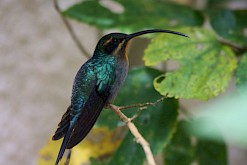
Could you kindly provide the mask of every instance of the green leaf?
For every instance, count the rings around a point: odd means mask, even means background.
[[[196,155],[197,161],[199,165],[227,165],[227,149],[225,145],[220,143],[210,141],[206,140],[199,140],[197,143],[196,151]]]
[[[99,4],[99,1],[85,1],[81,2],[72,6],[62,13],[64,15],[71,18],[81,22],[84,22],[90,25],[93,25],[98,27],[101,28],[113,27],[117,22],[117,14],[112,13],[109,9],[106,8]]]
[[[237,20],[237,24],[241,29],[244,28],[246,28],[242,30],[246,30],[247,24],[246,20],[245,22],[247,15],[247,10],[246,9],[244,10],[235,10],[234,13]],[[247,37],[246,34],[245,32],[245,37]]]
[[[244,55],[243,53],[243,56],[242,56],[237,68],[236,77],[236,82],[237,86],[241,88],[243,85],[247,83],[247,51]]]
[[[155,106],[149,107],[139,113],[137,118],[134,121],[135,125],[143,136],[149,143],[154,154],[160,153],[170,140],[176,128],[177,119],[178,111],[177,113],[178,104],[177,100],[173,99],[165,99],[164,101],[159,103]],[[152,84],[153,78],[160,74],[160,72],[154,69],[144,67],[142,68],[134,69],[130,71],[124,86],[119,93],[117,98],[115,102],[116,105],[127,105],[139,103],[152,102],[157,100],[161,97],[154,89]],[[113,156],[110,164],[121,164],[125,165],[130,164],[140,164],[146,159],[143,151],[139,144],[136,143],[132,134],[129,133],[124,139],[121,145]],[[115,126],[119,123],[119,119],[113,112],[105,109],[103,113],[100,117],[100,121],[98,121],[101,126],[106,125],[111,127]],[[136,112],[136,108],[123,111],[127,116],[132,117]]]
[[[198,28],[184,28],[179,30],[178,30],[190,36],[190,38],[186,38],[178,36],[161,34],[152,40],[151,43],[145,51],[144,60],[147,66],[157,65],[160,61],[174,60],[178,60],[180,65],[179,69],[176,71],[166,73],[159,76],[154,80],[155,89],[161,94],[165,96],[168,92],[168,96],[178,98],[189,98],[208,99],[218,95],[219,93],[224,91],[228,85],[233,72],[236,67],[237,61],[233,51],[228,47],[220,44],[217,40],[214,34],[206,30]]]
[[[203,21],[203,17],[201,13],[188,7],[165,1],[159,1],[147,0],[143,1],[123,0],[115,0],[123,6],[125,10],[120,17],[121,19],[119,22],[120,27],[123,27],[134,31],[142,29],[153,28],[171,27],[178,26],[186,25],[193,26],[198,26],[202,25]],[[178,10],[180,12],[174,12]],[[186,17],[183,16],[186,15]]]
[[[133,135],[130,133],[128,133],[124,139],[120,146],[111,159],[111,160],[109,163],[109,165],[118,165],[116,164],[123,165],[139,165],[143,164],[143,163],[145,159],[145,155],[140,145],[137,145],[133,138]]]
[[[177,100],[173,99],[167,99],[160,104],[155,107],[151,107],[141,113],[140,117],[137,118],[136,123],[137,128],[138,128],[141,133],[149,143],[154,154],[160,153],[163,149],[170,141],[174,132],[175,132],[177,125],[178,108],[178,104]]]
[[[183,126],[185,122],[183,121],[179,123],[179,124],[175,134],[174,134],[172,139],[171,141],[165,149],[164,151],[165,163],[167,165],[182,165],[180,164],[186,165],[190,165],[194,159],[195,149],[195,148],[192,144],[192,140],[190,136],[185,132]]]
[[[225,139],[230,143],[242,147],[247,148],[247,121],[246,119],[247,113],[246,109],[247,105],[247,85],[242,90],[242,92],[237,94],[236,93],[228,95],[228,96],[214,103],[209,104],[209,105],[196,113],[194,117],[201,117],[188,125],[188,131],[192,133],[201,138],[206,139],[222,142],[224,143],[223,137]]]
[[[208,13],[210,17],[210,22],[213,28],[216,32],[218,34],[224,38],[235,43],[237,43],[243,46],[244,44],[246,47],[247,43],[247,35],[245,31],[246,31],[247,24],[246,22],[247,14],[247,10],[232,11],[227,9],[216,9],[214,10],[210,10]]]
[[[178,128],[171,141],[169,145],[165,148],[164,152],[165,162],[166,165],[190,165],[194,163],[192,162],[197,162],[197,164],[202,165],[223,165],[227,164],[227,149],[225,145],[225,144],[207,140],[199,139],[198,138],[193,136],[193,141],[192,139],[192,135],[187,133],[185,129],[186,124],[187,125],[191,123],[187,121],[181,121],[178,126]]]
[[[99,28],[117,28],[126,31],[131,32],[143,29],[150,28],[159,28],[179,26],[187,25],[192,26],[199,26],[203,24],[204,19],[201,13],[186,6],[179,5],[172,3],[164,1],[159,1],[147,0],[143,1],[123,0],[116,0],[115,2],[122,6],[125,10],[121,13],[115,13],[111,12],[108,8],[102,6],[99,1],[84,1],[77,4],[71,7],[63,12],[64,15],[77,20],[81,22],[93,25]],[[178,10],[180,12],[174,12]],[[186,15],[186,17],[183,16]]]

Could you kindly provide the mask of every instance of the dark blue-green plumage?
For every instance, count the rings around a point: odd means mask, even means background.
[[[167,30],[148,30],[144,31],[138,32],[129,35],[121,33],[111,33],[101,38],[97,45],[92,58],[82,65],[75,78],[72,91],[71,103],[66,112],[63,116],[53,137],[53,140],[57,140],[63,137],[63,141],[55,164],[57,165],[62,157],[66,149],[70,149],[80,142],[88,133],[90,131],[104,106],[112,102],[116,95],[119,89],[123,84],[126,78],[128,70],[128,62],[127,47],[130,40],[137,36],[148,33],[163,32],[176,34],[186,36],[180,33]]]
[[[123,44],[128,44],[122,39],[127,35],[123,34],[115,33],[117,34],[111,34],[104,37],[100,40],[95,50],[93,57],[86,62],[80,69],[77,74],[74,81],[71,100],[71,104],[67,110],[58,126],[59,126],[53,137],[53,140],[57,140],[64,137],[63,141],[58,157],[56,165],[62,157],[65,150],[73,147],[81,141],[88,133],[90,131],[104,106],[112,101],[116,95],[118,90],[122,85],[127,75],[128,69],[128,61],[125,55],[125,50],[119,49],[121,52],[113,52],[117,49],[119,42],[123,42]],[[112,42],[112,36],[116,36],[117,40]]]

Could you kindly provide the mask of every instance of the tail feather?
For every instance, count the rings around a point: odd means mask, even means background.
[[[59,124],[56,132],[54,136],[53,135],[53,140],[57,140],[63,137],[64,135],[64,137],[55,165],[58,165],[59,161],[61,160],[66,149],[70,149],[73,147],[86,137],[86,136],[92,128],[96,121],[106,102],[107,98],[107,97],[103,96],[99,96],[99,94],[95,91],[93,91],[90,95],[87,101],[80,111],[81,113],[76,116],[76,118],[73,118],[73,123],[70,119],[70,106],[67,111],[64,115],[63,114],[62,120]]]
[[[66,147],[70,138],[71,134],[73,130],[73,126],[70,126],[67,132],[64,137],[62,144],[59,151],[55,165],[58,165],[59,161],[61,160],[66,149]]]

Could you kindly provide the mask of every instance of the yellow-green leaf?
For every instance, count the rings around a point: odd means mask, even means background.
[[[160,61],[175,60],[179,61],[179,69],[175,71],[166,73],[159,76],[154,80],[155,89],[163,95],[167,94],[171,97],[180,98],[189,98],[208,99],[217,95],[225,90],[231,80],[232,74],[237,64],[236,58],[233,52],[230,48],[219,43],[214,34],[204,29],[196,28],[184,28],[177,30],[190,36],[190,38],[186,38],[169,34],[161,34],[154,38],[151,43],[145,51],[144,60],[147,66],[157,65]]]
[[[88,163],[91,157],[97,158],[103,156],[108,155],[115,151],[116,149],[119,145],[121,141],[122,140],[118,137],[114,137],[114,132],[105,127],[102,127],[98,128],[93,128],[89,135],[80,143],[76,146],[73,149],[73,150],[70,161],[70,165],[76,165],[84,163]],[[52,141],[50,140],[47,145],[44,146],[40,151],[39,156],[38,165],[54,165],[59,149],[61,145],[62,140],[56,141]],[[61,161],[61,164],[64,164],[66,156],[66,153],[64,157]]]

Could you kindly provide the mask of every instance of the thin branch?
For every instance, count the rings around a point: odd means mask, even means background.
[[[162,97],[154,102],[150,102],[138,104],[129,105],[127,106],[123,106],[119,107],[119,110],[124,110],[132,108],[136,108],[143,109],[147,108],[147,106],[154,106],[165,99],[166,97],[167,99],[167,95],[163,96],[165,97]]]
[[[148,106],[157,106],[155,105],[162,101],[168,96],[166,95],[163,97],[162,97],[154,102],[148,102],[139,104],[135,104],[126,106],[122,106],[118,108],[121,110],[124,110],[132,108],[138,108],[138,109],[134,115],[130,118],[131,120],[132,121],[138,117],[140,112],[143,110],[148,108]]]
[[[57,12],[58,12],[62,19],[72,38],[73,40],[76,44],[80,51],[88,58],[92,57],[91,56],[86,50],[80,42],[75,33],[72,27],[67,19],[63,16],[60,8],[58,4],[57,0],[54,0],[54,6]]]
[[[148,165],[156,165],[155,160],[154,162],[154,157],[150,148],[149,144],[140,133],[136,127],[127,116],[124,115],[120,110],[120,108],[112,104],[109,104],[108,107],[112,109],[120,118],[123,122],[125,122],[132,134],[135,138],[136,142],[140,144],[142,147],[145,153],[147,159]]]
[[[69,165],[70,160],[72,152],[72,149],[69,149],[68,153],[65,164],[63,165]]]

